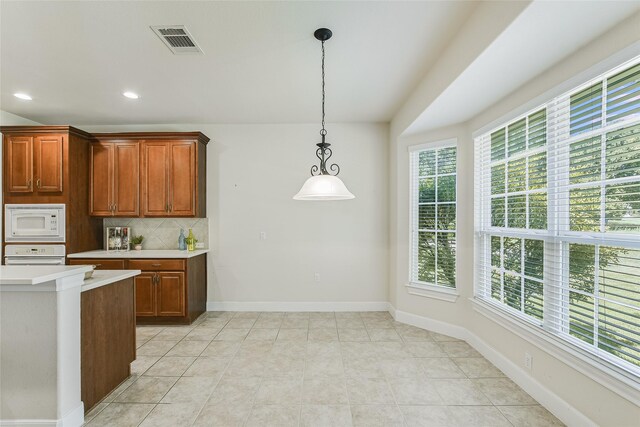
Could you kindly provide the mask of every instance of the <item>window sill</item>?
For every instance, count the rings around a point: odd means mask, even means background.
[[[552,356],[637,405],[640,405],[640,380],[637,376],[569,343],[539,327],[517,318],[484,301],[474,297],[470,298],[474,311],[499,324],[515,334],[537,346],[547,353]]]
[[[409,294],[455,303],[460,295],[455,288],[448,288],[440,286],[420,284],[413,282],[405,285]]]

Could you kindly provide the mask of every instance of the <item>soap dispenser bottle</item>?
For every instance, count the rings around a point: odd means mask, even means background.
[[[186,239],[185,235],[184,234],[184,229],[180,229],[180,234],[178,240],[178,249],[181,250],[187,250]]]
[[[193,251],[195,250],[195,246],[196,240],[194,235],[191,228],[190,230],[189,228],[189,233],[186,239],[187,249],[189,251]]]

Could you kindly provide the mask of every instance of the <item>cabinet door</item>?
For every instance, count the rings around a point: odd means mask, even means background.
[[[112,216],[114,153],[114,148],[112,144],[106,143],[92,143],[90,149],[90,154],[91,158],[90,163],[90,215],[97,216]]]
[[[64,136],[60,135],[51,135],[49,136],[40,136],[35,138],[34,148],[35,184],[35,190],[39,193],[54,193],[63,191],[63,179],[62,175],[63,167],[63,150]]]
[[[155,316],[155,282],[154,278],[156,273],[144,272],[135,277],[136,307],[136,316]]]
[[[175,142],[171,144],[171,153],[169,165],[170,199],[169,216],[195,216],[196,212],[196,142]]]
[[[142,142],[143,170],[142,176],[143,196],[143,216],[167,216],[169,200],[168,189],[169,182],[168,167],[170,152],[170,144],[165,142]]]
[[[157,316],[184,316],[186,311],[185,308],[185,281],[183,272],[163,272],[159,274],[160,279],[157,288],[157,302],[156,304]]]
[[[7,136],[5,140],[6,147],[4,164],[5,168],[6,191],[17,193],[31,193],[33,190],[33,147],[34,137],[25,136]]]
[[[115,164],[114,171],[114,215],[128,217],[135,216],[139,216],[139,167],[140,163],[139,158],[139,144],[135,143],[114,143],[114,160]]]

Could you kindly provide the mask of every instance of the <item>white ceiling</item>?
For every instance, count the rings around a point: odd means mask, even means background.
[[[549,68],[598,37],[621,21],[640,10],[640,1],[534,1],[461,73],[452,77],[451,82],[438,98],[429,104],[406,130],[408,135],[467,121]],[[637,35],[640,41],[640,27]]]
[[[333,29],[334,37],[327,42],[327,122],[389,122],[421,83],[429,85],[430,69],[444,53],[455,54],[452,41],[463,32],[489,30],[495,23],[490,13],[482,26],[469,30],[464,22],[474,13],[478,14],[490,2],[436,1],[256,1],[0,1],[0,109],[43,123],[85,125],[187,123],[312,123],[320,120],[320,43],[312,37],[314,29],[324,26]],[[420,103],[405,133],[415,133],[467,121],[640,9],[639,1],[533,1],[462,70],[446,76],[449,82],[438,96]],[[189,56],[173,55],[148,26],[185,24],[206,54]],[[16,91],[33,95],[33,101],[23,101],[12,96]],[[137,102],[121,96],[128,89],[142,96]]]
[[[320,43],[313,38],[313,30],[323,26],[331,28],[335,34],[327,44],[327,122],[388,122],[478,4],[473,2],[167,2],[160,1],[100,2],[12,2],[2,1],[1,6],[0,109],[46,124],[213,123],[282,123],[315,122],[320,120]],[[174,56],[148,26],[185,24],[206,54],[199,56]],[[126,90],[138,92],[142,98],[134,102],[120,95]],[[27,92],[34,101],[22,101],[12,96],[16,92]]]

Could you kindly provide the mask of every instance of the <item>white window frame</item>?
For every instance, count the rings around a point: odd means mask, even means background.
[[[457,256],[458,250],[458,198],[459,190],[458,186],[459,182],[458,175],[458,154],[459,150],[457,137],[449,139],[408,146],[409,158],[409,173],[410,189],[409,214],[410,218],[409,237],[409,281],[406,285],[408,294],[431,298],[448,302],[455,302],[459,296],[457,285],[457,279],[455,287],[421,282],[415,279],[414,274],[417,269],[418,219],[419,206],[417,197],[418,191],[418,178],[417,171],[414,171],[414,166],[412,158],[416,152],[439,149],[452,147],[456,147],[456,172],[453,174],[446,174],[456,176],[456,199],[454,203],[456,207],[456,229],[452,230],[456,236],[456,255],[454,260],[456,268],[456,279],[458,270]],[[437,268],[437,253],[436,255],[436,270]],[[436,176],[439,176],[436,170]]]
[[[570,150],[567,148],[571,142],[612,132],[622,127],[631,126],[629,119],[617,121],[594,130],[567,137],[569,130],[553,126],[557,111],[566,110],[570,95],[595,83],[598,79],[603,81],[603,93],[606,93],[606,79],[623,69],[638,63],[638,57],[625,61],[618,61],[604,72],[586,82],[567,91],[566,84],[563,93],[534,108],[527,108],[527,112],[503,121],[489,130],[483,129],[474,133],[475,144],[480,139],[542,108],[547,107],[547,210],[548,214],[547,230],[504,229],[491,226],[491,182],[482,182],[483,171],[476,155],[475,180],[476,191],[475,210],[475,249],[474,296],[471,300],[475,311],[495,321],[523,338],[540,346],[551,354],[640,406],[640,377],[635,366],[631,372],[615,356],[593,351],[592,347],[569,335],[567,319],[546,319],[539,325],[529,317],[491,298],[490,269],[483,269],[491,255],[491,236],[543,239],[545,243],[545,258],[558,256],[567,261],[563,263],[563,285],[556,288],[561,292],[545,292],[545,304],[568,306],[568,251],[569,243],[579,243],[603,246],[621,246],[629,248],[640,248],[640,240],[638,235],[614,235],[602,233],[602,216],[600,232],[579,232],[569,230],[569,197],[556,198],[559,187],[586,187],[584,183],[568,186],[568,173],[562,174],[557,171],[568,168]],[[634,180],[625,178],[607,180],[599,184],[619,183]],[[489,286],[480,286],[481,280],[486,283],[488,274]],[[557,211],[565,213],[566,218],[556,216]],[[549,277],[546,264],[544,277]],[[604,177],[605,170],[602,166],[601,173]],[[600,204],[605,204],[602,196]],[[562,139],[562,146],[557,144]],[[505,211],[505,226],[507,220]]]

